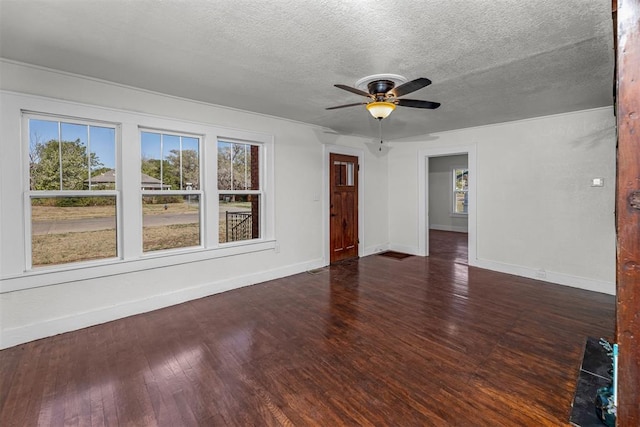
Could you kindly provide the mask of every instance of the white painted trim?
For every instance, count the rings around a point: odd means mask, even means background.
[[[429,256],[428,239],[429,226],[428,209],[428,161],[429,157],[437,157],[463,154],[467,154],[468,158],[469,179],[468,204],[468,264],[471,266],[477,266],[477,249],[476,226],[477,217],[476,213],[477,181],[478,174],[477,167],[477,147],[475,143],[465,145],[432,147],[419,150],[417,158],[418,164],[418,250],[417,255],[425,256]]]
[[[329,243],[330,237],[330,223],[329,208],[330,202],[329,175],[330,171],[329,158],[330,153],[348,155],[358,157],[359,170],[358,173],[358,237],[359,241],[358,248],[358,257],[365,256],[364,217],[364,200],[365,186],[364,173],[365,169],[364,156],[364,150],[356,148],[344,146],[327,144],[323,144],[323,181],[322,214],[323,222],[322,226],[324,266],[330,264],[330,247]]]
[[[614,282],[602,281],[550,271],[538,270],[528,267],[521,266],[481,259],[477,259],[475,266],[481,268],[528,278],[571,287],[578,288],[590,291],[615,295],[616,291],[616,286]]]
[[[468,233],[468,227],[461,226],[445,225],[431,224],[429,227],[430,229],[455,232]]]
[[[6,348],[27,342],[107,322],[126,317],[151,311],[227,291],[300,273],[324,266],[322,258],[311,261],[287,266],[279,268],[204,284],[164,294],[89,311],[82,312],[71,315],[43,321],[16,328],[4,329],[0,338],[0,349]]]

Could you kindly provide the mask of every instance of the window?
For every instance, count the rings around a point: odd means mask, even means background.
[[[468,215],[468,168],[454,168],[452,173],[453,181],[453,207],[452,214]]]
[[[334,161],[333,165],[334,181],[336,186],[354,186],[355,164],[351,162],[339,161]]]
[[[15,94],[3,94],[3,109],[9,117],[3,123],[16,123],[3,129],[3,135],[22,139],[20,143],[8,144],[0,174],[7,190],[3,192],[2,214],[5,236],[0,249],[3,277],[11,277],[11,289],[21,289],[104,276],[110,271],[130,272],[275,249],[273,137],[262,133],[217,127],[206,123],[188,122],[150,115]],[[222,159],[218,175],[218,149]]]
[[[191,135],[163,133],[145,130],[141,132],[141,195],[143,219],[143,252],[201,246],[200,208],[201,204],[200,178],[200,137]]]
[[[260,238],[261,220],[261,203],[263,199],[261,180],[261,163],[260,159],[261,145],[241,142],[218,141],[218,151],[217,155],[218,167],[218,173],[217,177],[219,197],[218,236],[220,243],[255,239]]]
[[[28,193],[30,209],[30,267],[36,267],[118,257],[116,228],[118,199],[115,158],[117,128],[109,124],[25,114],[29,138],[29,189]]]

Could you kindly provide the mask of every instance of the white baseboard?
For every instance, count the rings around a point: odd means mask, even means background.
[[[432,224],[428,227],[431,229],[443,231],[448,231],[466,233],[468,232],[468,227],[461,226],[445,225]]]
[[[325,266],[321,258],[311,261],[283,267],[261,272],[208,283],[165,294],[155,295],[149,298],[131,301],[112,306],[30,324],[16,328],[2,330],[0,337],[0,349],[6,348],[39,339],[115,320],[126,317],[151,311],[238,288],[300,273]]]
[[[469,266],[486,269],[508,274],[544,281],[551,283],[578,288],[586,290],[608,294],[615,295],[616,291],[615,282],[602,281],[550,271],[544,271],[529,267],[515,265],[480,259],[468,259]],[[419,248],[407,245],[389,244],[387,249],[399,252],[420,256],[425,256],[419,252]]]
[[[477,267],[528,278],[582,289],[606,294],[615,295],[616,291],[616,287],[615,282],[610,282],[592,279],[555,272],[536,269],[528,267],[514,265],[486,260],[478,259],[472,264]]]

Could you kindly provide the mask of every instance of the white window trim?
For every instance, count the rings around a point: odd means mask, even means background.
[[[209,247],[204,240],[206,235],[205,230],[205,217],[203,205],[204,198],[203,181],[203,173],[204,165],[203,160],[204,142],[204,135],[186,132],[177,132],[168,130],[139,127],[138,138],[138,142],[141,144],[143,132],[155,133],[159,133],[163,135],[168,135],[182,137],[190,137],[198,139],[199,180],[200,184],[198,190],[140,190],[139,202],[141,203],[143,196],[168,196],[175,195],[180,196],[199,195],[199,238],[200,244],[195,246],[171,248],[160,250],[149,251],[145,252],[143,248],[141,257],[146,257],[158,254],[162,255],[167,254],[176,253],[176,251],[187,251],[191,249],[204,249]],[[141,208],[141,221],[143,221],[143,214]],[[142,226],[140,230],[142,234]],[[140,172],[140,165],[138,169]]]
[[[3,99],[1,107],[2,137],[20,140],[21,164],[10,164],[16,160],[2,162],[0,181],[14,182],[17,175],[22,182],[15,187],[1,193],[0,216],[14,227],[4,227],[0,250],[0,293],[89,279],[256,252],[275,249],[274,136],[263,133],[225,128],[207,123],[181,120],[18,93],[0,91]],[[28,253],[26,248],[31,246],[24,238],[30,225],[30,209],[29,170],[23,166],[28,158],[29,145],[21,136],[24,112],[40,116],[86,120],[91,123],[108,123],[120,126],[120,132],[116,137],[116,164],[118,188],[114,191],[101,189],[98,195],[116,194],[118,206],[117,231],[122,240],[118,247],[120,258],[66,264],[27,270]],[[141,237],[142,223],[140,177],[140,144],[139,133],[141,129],[159,129],[186,134],[201,135],[203,148],[201,155],[202,199],[201,216],[211,211],[217,213],[217,140],[240,141],[261,144],[262,177],[262,227],[261,238],[218,245],[217,234],[207,230],[207,221],[202,222],[204,247],[184,248],[142,253]],[[15,160],[17,152],[9,150],[7,157]],[[14,209],[22,204],[23,209]],[[16,245],[16,236],[20,243]]]
[[[85,260],[63,264],[70,268],[81,267],[85,265],[97,265],[101,263],[120,259],[122,247],[121,234],[120,181],[116,179],[115,190],[30,190],[31,179],[29,167],[25,167],[23,171],[23,180],[25,189],[24,196],[24,264],[26,272],[35,271],[45,271],[51,269],[57,269],[58,265],[32,266],[32,235],[31,200],[35,198],[60,197],[87,197],[116,196],[116,250],[117,256],[96,260]],[[97,120],[58,114],[45,113],[21,109],[21,129],[24,135],[22,142],[26,151],[23,156],[23,161],[28,163],[31,146],[30,142],[29,121],[33,119],[55,121],[88,126],[95,126],[113,128],[115,132],[115,144],[116,173],[119,169],[118,159],[120,127],[118,123],[109,121]]]
[[[222,247],[226,247],[249,242],[254,242],[262,240],[265,235],[263,231],[267,225],[266,217],[264,213],[265,207],[268,206],[265,188],[265,183],[269,178],[266,172],[267,168],[265,165],[267,161],[267,157],[265,152],[266,148],[263,144],[255,141],[245,140],[240,140],[236,138],[219,138],[216,145],[220,142],[234,143],[241,144],[256,145],[260,147],[259,170],[259,176],[260,190],[226,190],[218,188],[217,173],[216,168],[216,186],[218,195],[224,194],[253,195],[260,195],[259,211],[260,213],[259,218],[260,222],[259,226],[260,234],[260,238],[247,240],[243,240],[228,242],[216,242]],[[216,233],[216,239],[219,239],[219,235]],[[267,169],[273,171],[272,166]]]

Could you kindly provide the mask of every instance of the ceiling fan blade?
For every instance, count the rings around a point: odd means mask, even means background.
[[[371,97],[373,96],[368,93],[363,91],[346,85],[339,84],[335,84],[334,86],[341,89],[366,97]]]
[[[338,106],[330,107],[326,108],[326,110],[330,110],[337,109],[354,106],[363,105],[365,105],[369,102],[361,102],[359,103],[355,103],[342,105]]]
[[[394,102],[397,105],[407,107],[417,108],[430,109],[434,109],[438,108],[441,104],[437,102],[426,101],[422,100],[403,99],[399,99]]]
[[[431,84],[431,79],[421,77],[405,83],[389,91],[391,93],[396,97],[400,97],[402,96],[418,90]]]

